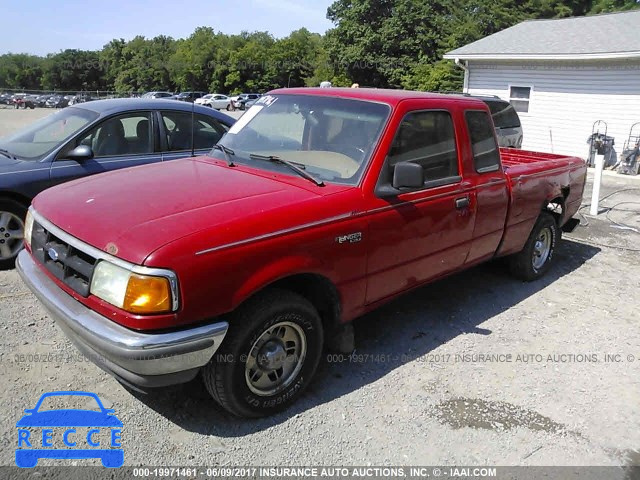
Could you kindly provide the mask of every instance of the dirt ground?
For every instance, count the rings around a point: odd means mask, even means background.
[[[97,393],[122,420],[125,465],[599,465],[640,465],[640,333],[638,312],[640,284],[640,179],[607,174],[603,181],[603,207],[617,207],[596,217],[581,216],[582,225],[560,244],[553,270],[538,282],[523,283],[510,277],[501,261],[487,264],[419,289],[356,321],[357,354],[347,359],[328,354],[308,392],[290,410],[270,418],[248,421],[229,417],[208,398],[198,382],[159,391],[150,395],[134,395],[79,354],[12,270],[0,273],[0,404],[0,465],[14,465],[16,422],[43,392],[54,390],[85,390]],[[0,135],[50,111],[0,110]]]

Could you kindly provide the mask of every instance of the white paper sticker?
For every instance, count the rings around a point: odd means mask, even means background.
[[[259,105],[252,105],[244,114],[230,129],[228,132],[230,134],[236,134],[244,128],[265,106]]]

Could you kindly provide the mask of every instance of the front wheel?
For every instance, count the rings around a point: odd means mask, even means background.
[[[533,281],[543,276],[550,268],[553,260],[556,246],[561,236],[561,232],[553,215],[544,211],[538,219],[522,251],[514,255],[510,260],[510,267],[512,274],[525,281]]]
[[[227,335],[216,355],[203,370],[202,375],[208,391],[221,406],[233,414],[242,417],[261,417],[283,410],[296,400],[308,385],[319,363],[323,346],[323,328],[318,312],[305,298],[293,292],[273,289],[258,295],[239,310],[231,322]]]
[[[23,205],[11,199],[0,199],[0,270],[6,270],[14,267],[16,257],[23,247],[24,235],[24,220],[28,209]]]

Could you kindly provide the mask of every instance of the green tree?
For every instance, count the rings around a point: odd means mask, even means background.
[[[0,87],[15,89],[41,89],[41,83],[43,60],[41,57],[25,54],[17,54],[9,53],[0,56]]]
[[[42,89],[50,90],[73,91],[90,90],[102,90],[106,88],[106,80],[100,62],[100,57],[98,51],[87,51],[72,49],[68,49],[59,53],[48,55],[43,62],[41,82]]]

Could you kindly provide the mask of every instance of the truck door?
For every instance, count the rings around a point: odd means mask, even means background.
[[[368,263],[367,303],[372,303],[420,284],[461,267],[464,263],[470,248],[475,217],[473,191],[470,185],[463,181],[459,155],[458,142],[451,113],[445,109],[408,111],[400,123],[380,174],[370,215],[369,235],[371,248]],[[395,190],[392,185],[394,167],[401,162],[419,163],[423,168],[425,180],[423,187],[407,191]]]
[[[475,263],[492,257],[496,251],[503,235],[509,202],[509,194],[506,176],[503,172],[491,118],[487,112],[482,110],[466,110],[464,114],[469,140],[467,147],[471,149],[469,156],[473,161],[468,162],[465,178],[475,185],[476,209],[476,216],[471,247],[466,263]]]

